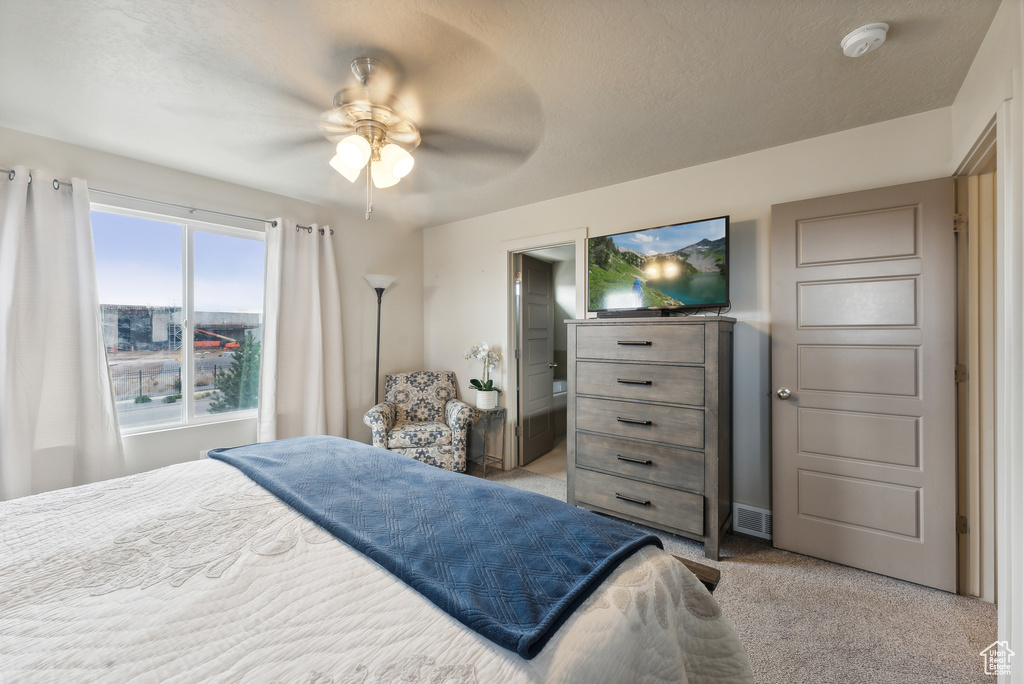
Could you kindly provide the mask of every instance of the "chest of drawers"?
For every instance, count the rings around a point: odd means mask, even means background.
[[[688,318],[579,320],[568,322],[569,382],[567,441],[567,480],[569,503],[703,541],[707,558],[719,559],[719,541],[730,525],[731,506],[731,402],[732,334],[734,318],[696,316]]]

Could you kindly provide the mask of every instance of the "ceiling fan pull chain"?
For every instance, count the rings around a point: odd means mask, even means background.
[[[366,206],[365,219],[368,221],[373,210],[372,197],[372,189],[369,163],[366,168]]]

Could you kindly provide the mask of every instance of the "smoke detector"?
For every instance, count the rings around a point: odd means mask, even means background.
[[[853,31],[842,39],[841,46],[845,55],[849,57],[858,57],[876,49],[884,43],[889,26],[885,23],[880,22],[865,25]]]

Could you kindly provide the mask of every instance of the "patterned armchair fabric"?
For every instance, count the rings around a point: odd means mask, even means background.
[[[364,416],[364,423],[371,428],[374,446],[385,448],[435,466],[459,472],[466,472],[467,434],[474,410],[456,398],[455,372],[418,371],[410,373],[386,374],[385,379],[385,400],[370,409]]]

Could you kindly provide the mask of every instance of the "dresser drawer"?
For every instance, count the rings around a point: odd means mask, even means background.
[[[704,492],[704,452],[692,451],[582,432],[576,432],[575,462],[578,467],[599,470],[657,484],[681,488],[696,492]]]
[[[704,406],[705,391],[704,366],[665,366],[640,364],[591,362],[579,361],[577,365],[576,382],[577,393],[619,399],[677,403],[698,406]]]
[[[582,397],[578,397],[576,403],[576,429],[581,430],[660,442],[699,449],[704,449],[704,425],[705,415],[703,410]]]
[[[577,326],[576,357],[582,359],[602,359],[626,361],[647,361],[667,363],[704,363],[704,325],[625,324],[627,325],[595,325]]]
[[[642,521],[647,521],[657,526],[666,526],[696,534],[704,534],[703,499],[700,495],[580,469],[576,471],[575,480],[576,500],[578,504],[588,505]]]

